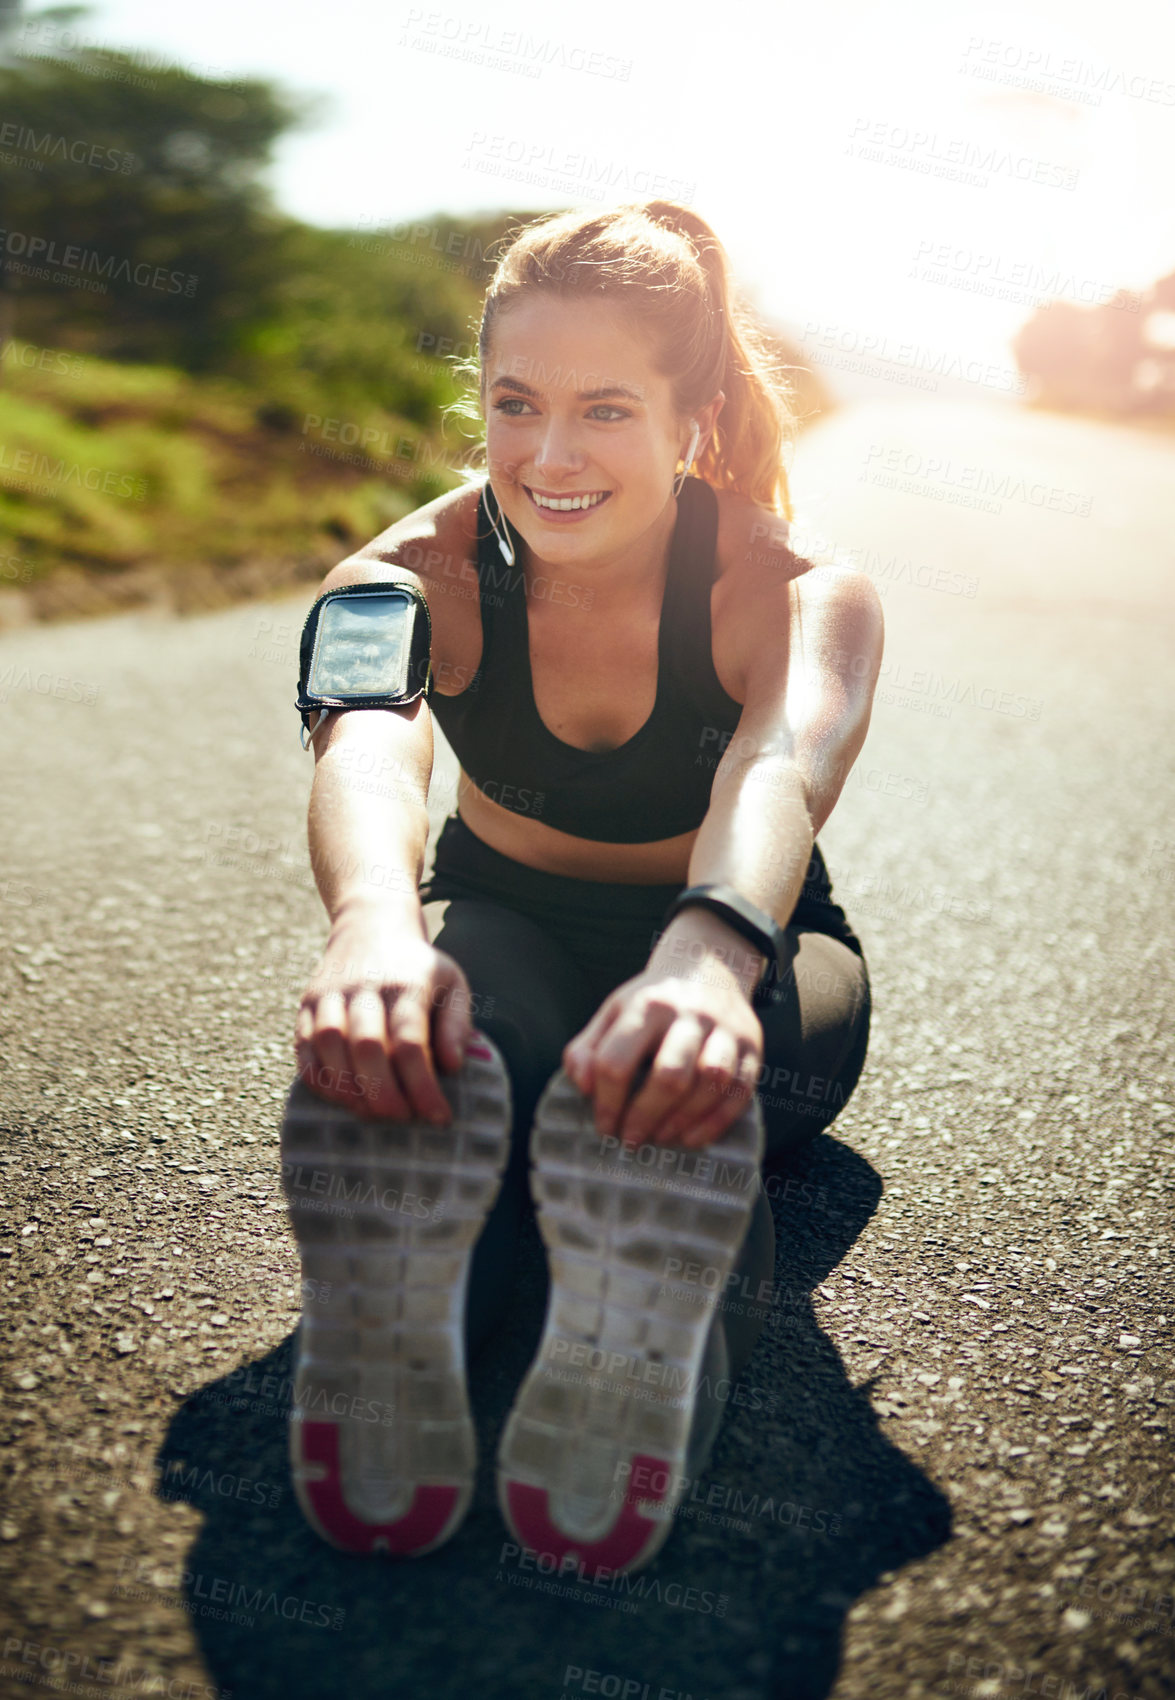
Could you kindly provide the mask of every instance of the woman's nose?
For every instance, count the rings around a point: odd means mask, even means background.
[[[548,417],[534,453],[534,466],[553,479],[580,470],[584,463],[584,456],[577,442],[575,430],[569,423]]]

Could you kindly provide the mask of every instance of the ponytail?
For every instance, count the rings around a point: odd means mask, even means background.
[[[525,226],[501,258],[487,294],[478,340],[484,371],[496,312],[523,293],[541,287],[573,295],[613,295],[644,322],[652,337],[660,369],[673,380],[675,403],[683,416],[702,407],[721,390],[726,398],[710,440],[699,447],[695,471],[713,487],[737,492],[790,520],[794,518],[783,454],[794,438],[795,418],[784,367],[772,348],[766,331],[733,290],[724,249],[708,224],[690,209],[673,202],[656,200],[619,207],[605,214],[560,214]]]
[[[721,372],[717,386],[726,397],[712,437],[698,457],[697,474],[717,488],[734,490],[790,520],[793,516],[784,460],[784,445],[794,438],[795,421],[789,389],[762,327],[737,296],[732,284],[726,253],[710,226],[691,210],[674,202],[656,201],[643,204],[644,215],[690,242],[707,281],[715,344],[721,349]]]

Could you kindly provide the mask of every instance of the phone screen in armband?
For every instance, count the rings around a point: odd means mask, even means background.
[[[404,593],[391,592],[375,595],[341,596],[328,602],[321,612],[308,684],[310,694],[332,698],[399,695],[407,690],[410,657],[407,643],[412,629],[413,599]]]

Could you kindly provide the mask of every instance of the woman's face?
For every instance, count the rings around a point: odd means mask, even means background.
[[[536,291],[501,310],[496,317],[483,382],[489,473],[503,510],[537,557],[551,564],[583,563],[612,557],[633,547],[666,511],[678,462],[688,446],[691,426],[674,409],[671,380],[653,368],[648,343],[614,304]]]

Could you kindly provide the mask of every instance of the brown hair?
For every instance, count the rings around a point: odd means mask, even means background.
[[[680,204],[657,200],[621,206],[604,213],[563,213],[525,225],[501,256],[486,295],[478,340],[484,373],[496,314],[529,290],[546,289],[569,295],[602,295],[616,298],[651,329],[661,372],[674,380],[675,403],[684,417],[723,390],[726,399],[709,442],[700,445],[695,470],[710,485],[740,493],[790,520],[793,516],[783,452],[795,433],[791,391],[764,329],[733,291],[724,249],[704,219]]]

